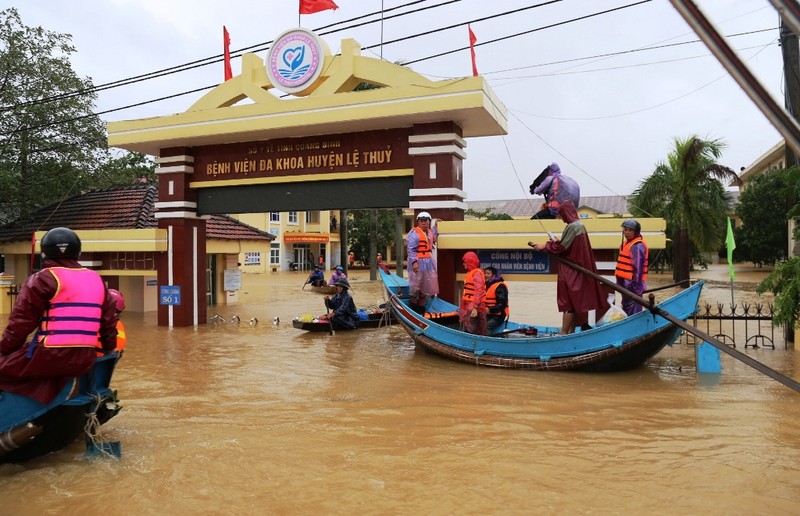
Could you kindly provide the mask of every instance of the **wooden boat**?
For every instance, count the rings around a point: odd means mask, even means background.
[[[391,324],[395,324],[397,320],[387,306],[385,309],[363,309],[359,310],[360,321],[357,329],[374,328],[383,327]],[[307,314],[293,319],[292,323],[295,328],[311,332],[330,332],[331,326],[327,319],[320,319]],[[334,322],[333,327],[333,331],[345,330],[349,330]]]
[[[330,285],[314,286],[307,284],[306,289],[311,291],[317,293],[328,295],[332,295],[336,293],[336,288]]]
[[[427,318],[410,309],[408,303],[408,281],[381,270],[381,278],[390,296],[390,305],[400,324],[417,344],[429,351],[457,361],[492,367],[540,370],[576,370],[602,372],[629,370],[640,366],[666,346],[674,342],[682,330],[675,324],[646,310],[618,321],[570,335],[557,335],[561,328],[539,326],[509,322],[496,333],[489,336],[480,336],[461,331],[453,324],[441,324],[435,319]],[[681,320],[686,320],[695,312],[703,284],[700,282],[657,305],[661,309]],[[457,306],[435,297],[427,309],[431,313],[457,311]]]
[[[88,422],[104,423],[117,414],[121,408],[116,398],[116,393],[109,388],[110,381],[120,354],[114,353],[98,358],[93,369],[81,377],[70,381],[50,404],[44,404],[27,397],[7,392],[0,392],[0,463],[19,463],[63,448],[85,434]]]

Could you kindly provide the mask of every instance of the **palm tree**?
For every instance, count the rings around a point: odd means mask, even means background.
[[[673,237],[674,260],[673,281],[678,282],[688,281],[690,266],[690,241],[700,250],[714,250],[721,246],[724,235],[725,212],[730,208],[730,195],[726,193],[721,181],[740,183],[740,179],[731,168],[716,163],[725,144],[720,140],[703,140],[694,135],[684,140],[675,138],[675,149],[668,155],[667,162],[658,163],[652,175],[642,181],[630,200],[632,214],[639,216],[645,215],[663,217],[667,223],[667,230]]]

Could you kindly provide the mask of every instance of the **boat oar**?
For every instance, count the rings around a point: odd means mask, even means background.
[[[331,315],[330,314],[330,310],[328,306],[327,300],[324,299],[324,303],[326,308],[326,314],[329,324],[329,335],[334,335],[334,333]]]
[[[644,307],[704,341],[729,355],[797,392],[800,392],[800,383],[793,379],[784,375],[753,359],[749,356],[731,347],[660,308],[655,305],[653,293],[649,297],[649,301],[592,271],[561,257],[556,257],[566,265],[595,279],[605,285],[640,304]]]

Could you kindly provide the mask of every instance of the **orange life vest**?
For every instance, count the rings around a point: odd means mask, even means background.
[[[125,347],[127,342],[126,333],[124,326],[122,322],[118,320],[116,325],[117,333],[117,344],[115,350],[121,352]],[[104,352],[102,347],[102,343],[98,341],[96,345],[98,349],[97,356],[103,356]]]
[[[469,302],[475,301],[475,281],[474,279],[476,275],[484,276],[483,270],[479,268],[475,268],[467,273],[465,277],[464,284],[464,289],[462,295],[462,300]]]
[[[54,267],[46,269],[55,277],[58,285],[55,295],[50,301],[41,319],[39,328],[36,333],[36,340],[45,347],[95,347],[102,317],[102,307],[105,296],[105,286],[98,273],[84,268],[78,269]]]
[[[489,286],[486,293],[485,302],[487,309],[494,307],[497,303],[496,291],[499,285],[504,285],[507,290],[507,286],[504,281],[498,281]],[[507,318],[510,314],[510,310],[507,303],[503,313]]]
[[[427,234],[422,230],[418,226],[413,229],[418,233],[419,241],[417,247],[417,259],[431,258],[432,252],[432,247]]]
[[[640,243],[644,246],[645,252],[645,259],[643,264],[642,277],[642,281],[646,281],[647,279],[649,256],[649,249],[640,235],[626,242],[621,245],[617,264],[615,272],[616,277],[629,280],[633,279],[633,262],[631,256],[631,249],[634,244]]]

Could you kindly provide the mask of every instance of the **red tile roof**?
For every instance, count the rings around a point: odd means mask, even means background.
[[[61,226],[77,230],[121,229],[142,229],[159,227],[155,218],[155,203],[158,197],[158,189],[156,185],[141,184],[120,188],[94,191],[72,197],[60,203],[45,207],[36,212],[30,219],[16,221],[0,228],[0,242],[29,241],[33,232]],[[206,225],[206,239],[272,241],[275,236],[223,215],[212,215]]]

